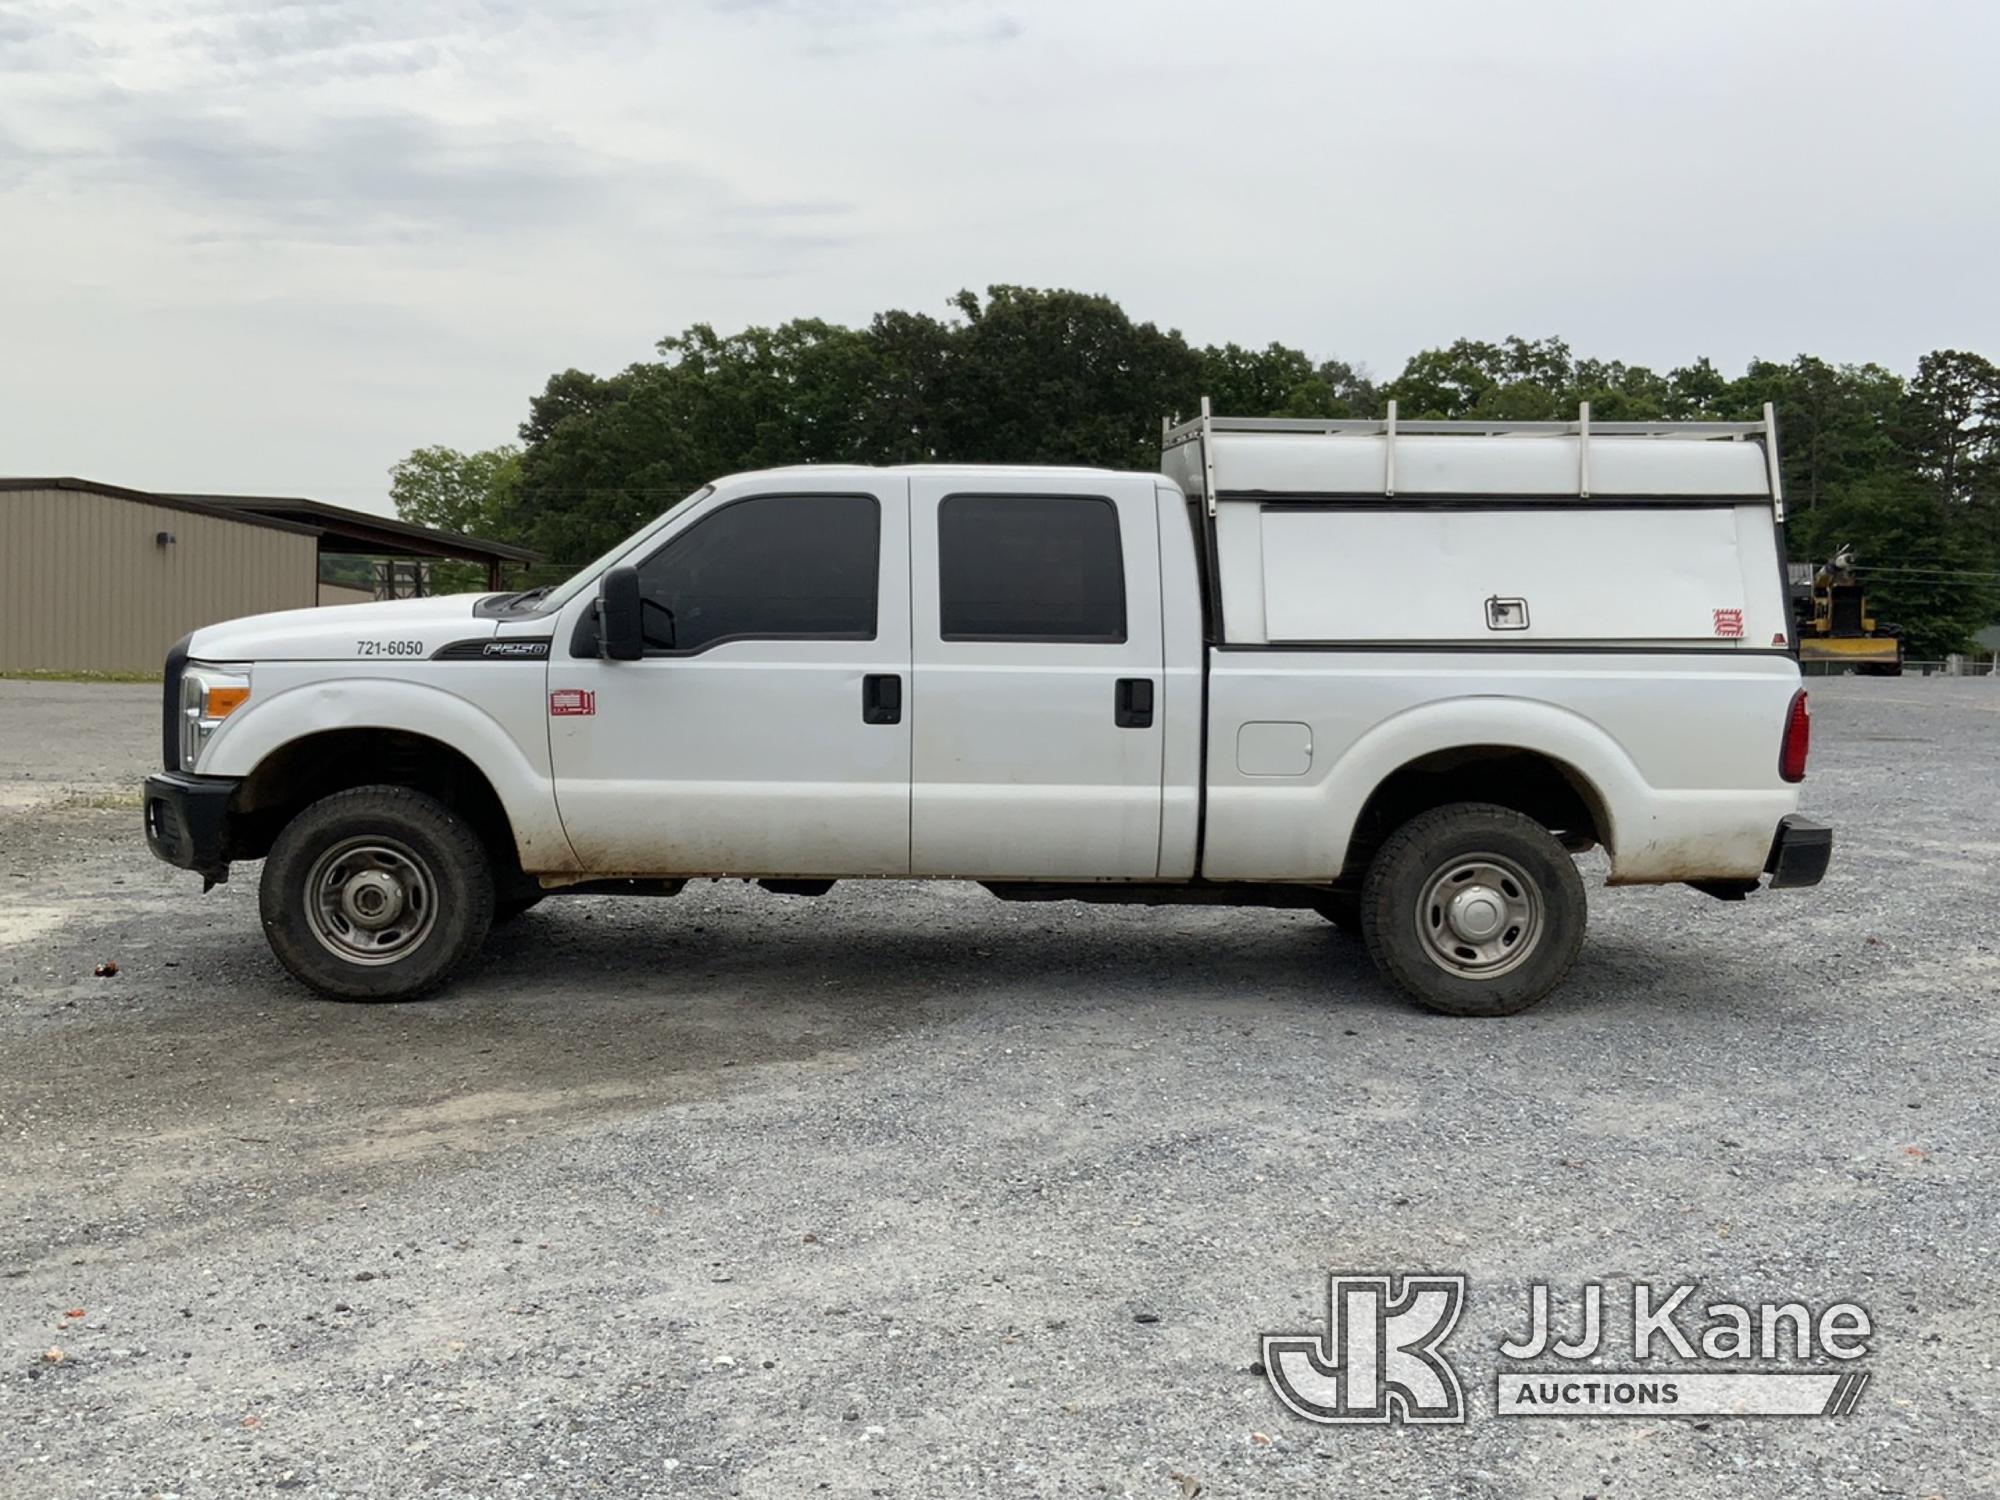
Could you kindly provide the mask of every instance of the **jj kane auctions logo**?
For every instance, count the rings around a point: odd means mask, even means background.
[[[1618,1337],[1608,1336],[1605,1285],[1592,1281],[1580,1287],[1575,1324],[1569,1337],[1556,1327],[1547,1283],[1530,1284],[1525,1333],[1501,1342],[1495,1376],[1496,1416],[1835,1416],[1853,1412],[1870,1378],[1866,1369],[1799,1368],[1817,1357],[1850,1366],[1868,1354],[1873,1322],[1856,1302],[1834,1302],[1817,1311],[1800,1302],[1745,1304],[1721,1300],[1696,1305],[1697,1284],[1678,1284],[1666,1290],[1634,1281]],[[1459,1371],[1443,1348],[1464,1312],[1468,1283],[1462,1274],[1331,1274],[1324,1333],[1268,1334],[1262,1338],[1263,1369],[1280,1401],[1294,1414],[1317,1424],[1373,1423],[1461,1424],[1468,1410]],[[1627,1352],[1635,1368],[1607,1369],[1584,1361],[1623,1358]]]

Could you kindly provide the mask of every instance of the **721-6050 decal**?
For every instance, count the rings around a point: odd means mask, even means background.
[[[356,640],[356,655],[362,657],[420,657],[425,652],[421,641],[396,640],[386,641]]]

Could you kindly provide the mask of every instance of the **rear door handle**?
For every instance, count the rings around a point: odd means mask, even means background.
[[[900,722],[902,715],[902,680],[898,674],[869,674],[864,676],[862,687],[863,709],[862,714],[864,723],[872,725],[892,725]]]
[[[1153,723],[1155,683],[1149,678],[1127,678],[1116,681],[1114,716],[1116,726],[1128,728],[1150,728]]]

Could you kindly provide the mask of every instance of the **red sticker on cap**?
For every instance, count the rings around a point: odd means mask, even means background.
[[[550,692],[549,709],[551,716],[590,716],[595,714],[595,692],[590,690],[566,689]]]
[[[1743,610],[1739,608],[1717,608],[1713,610],[1714,633],[1717,637],[1732,638],[1741,638],[1744,634]]]

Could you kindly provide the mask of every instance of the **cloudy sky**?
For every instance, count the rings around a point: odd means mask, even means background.
[[[1001,281],[1096,290],[1197,340],[1286,341],[1393,375],[1410,351],[1463,335],[1560,334],[1583,352],[1667,366],[1707,353],[1726,367],[1802,351],[1905,368],[1933,346],[2000,352],[2000,8],[1993,0],[1683,0],[1669,6],[1528,0],[1206,1],[604,0],[0,0],[0,474],[74,474],[143,488],[280,492],[381,507],[387,465],[416,445],[505,442],[552,370],[619,368],[695,320],[730,328],[806,314],[857,322],[883,306],[940,311],[953,290]]]

